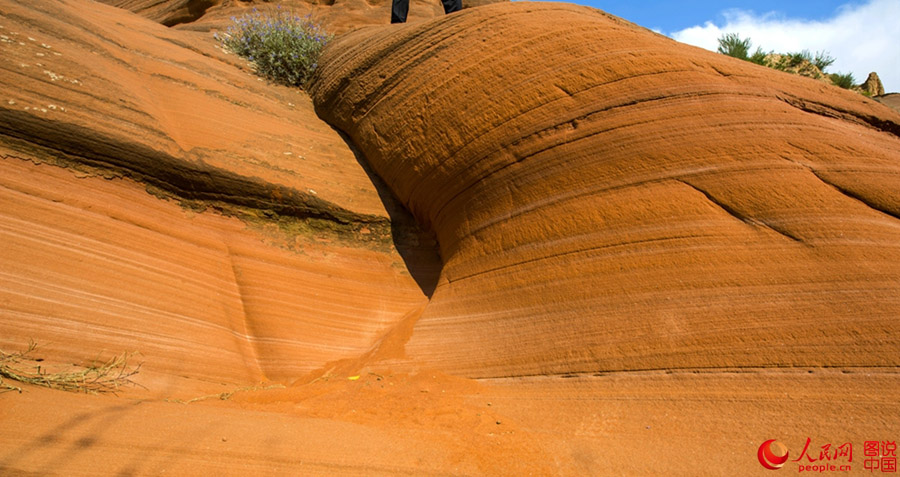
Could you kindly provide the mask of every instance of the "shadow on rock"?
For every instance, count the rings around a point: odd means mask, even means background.
[[[434,292],[442,267],[442,263],[436,239],[432,231],[423,228],[406,208],[394,195],[388,186],[371,167],[361,151],[356,148],[352,141],[344,132],[335,129],[353,153],[357,161],[364,170],[375,187],[384,206],[390,217],[392,241],[396,249],[403,259],[408,271],[425,295],[430,298]]]

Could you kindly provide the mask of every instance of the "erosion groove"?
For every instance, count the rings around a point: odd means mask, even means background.
[[[96,169],[99,175],[111,175],[127,177],[148,185],[161,194],[178,200],[199,201],[214,206],[226,213],[242,216],[248,213],[272,219],[278,216],[325,221],[334,225],[323,229],[359,238],[359,230],[366,227],[374,232],[368,236],[390,241],[390,224],[388,218],[355,213],[336,206],[308,193],[208,165],[199,160],[192,162],[177,159],[166,153],[152,149],[138,142],[100,136],[94,131],[78,125],[46,120],[36,120],[28,113],[0,108],[0,125],[6,138],[5,143],[21,149],[22,155],[41,158],[51,163],[67,167]]]
[[[220,4],[222,0],[103,0],[99,1],[120,8],[131,11],[169,27],[181,24],[194,22],[203,16],[209,8]]]
[[[677,368],[643,369],[624,371],[599,371],[579,372],[575,371],[563,374],[501,376],[481,379],[478,381],[487,382],[505,380],[531,380],[554,379],[583,379],[604,378],[623,375],[632,376],[670,375],[731,374],[757,374],[761,375],[782,374],[792,374],[837,373],[842,374],[867,373],[875,373],[892,375],[900,374],[900,368],[893,366],[871,367],[830,367],[808,368],[790,366],[786,367],[768,367],[724,368],[719,367],[705,368]]]
[[[829,105],[806,99],[795,97],[788,94],[781,98],[787,103],[805,112],[816,114],[829,118],[839,119],[856,122],[860,124],[865,124],[877,130],[889,133],[900,138],[900,124],[895,118],[880,116],[845,110]]]
[[[754,219],[721,200],[713,196],[708,192],[684,180],[678,180],[682,183],[700,193],[708,200],[736,219],[750,226],[754,227],[763,226],[775,232],[794,242],[803,243],[803,239],[784,229],[778,227],[759,219]]]
[[[849,188],[835,184],[826,179],[822,173],[812,170],[811,172],[820,180],[824,183],[832,187],[836,190],[849,197],[858,201],[868,207],[874,210],[896,219],[900,220],[900,209],[898,209],[896,203],[886,204],[880,204],[864,195]]]

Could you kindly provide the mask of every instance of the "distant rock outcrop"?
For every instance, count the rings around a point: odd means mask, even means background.
[[[865,82],[859,85],[859,89],[864,93],[870,96],[881,96],[885,94],[885,91],[882,83],[876,72],[870,72]]]
[[[865,82],[859,85],[850,84],[853,75],[845,77],[845,75],[825,73],[821,68],[809,60],[810,56],[805,52],[802,53],[785,55],[776,53],[771,53],[765,56],[762,61],[763,65],[773,69],[809,78],[831,85],[836,85],[867,96],[872,97],[885,94],[883,86],[876,72],[871,72]]]
[[[805,59],[801,59],[799,55],[790,55],[775,53],[770,53],[764,57],[763,64],[768,67],[781,71],[821,81],[827,84],[832,84],[831,79],[817,66],[810,61]]]

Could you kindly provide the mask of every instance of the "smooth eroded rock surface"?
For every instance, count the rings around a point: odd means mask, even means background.
[[[900,93],[889,93],[882,96],[874,98],[879,102],[888,106],[900,112]]]
[[[316,118],[303,92],[262,83],[234,59],[188,32],[177,32],[118,9],[83,1],[2,2],[0,130],[0,231],[3,235],[0,338],[1,349],[17,349],[33,338],[53,356],[86,363],[100,352],[140,351],[146,359],[145,372],[231,382],[296,378],[333,360],[353,357],[368,350],[385,330],[427,299],[393,247],[389,213],[364,168],[338,133]],[[245,222],[194,212],[213,208],[243,218]]]
[[[559,4],[514,4],[482,7],[444,20],[398,29],[366,29],[343,36],[328,48],[312,92],[319,113],[350,135],[378,173],[419,220],[435,230],[445,265],[436,292],[414,331],[406,352],[453,374],[486,377],[683,368],[829,366],[897,366],[900,346],[900,137],[900,115],[860,95],[681,44],[595,10]]]
[[[346,220],[366,217],[373,222],[388,216],[375,189],[342,138],[331,128],[314,118],[308,97],[298,90],[270,86],[251,73],[246,60],[224,53],[208,35],[174,31],[116,8],[75,1],[55,2],[5,2],[2,77],[3,97],[0,101],[0,120],[9,142],[33,155],[50,154],[55,160],[113,170],[186,198],[229,201],[293,215],[331,215]]]

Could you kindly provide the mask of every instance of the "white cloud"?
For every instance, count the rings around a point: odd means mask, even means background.
[[[821,21],[787,18],[772,12],[760,15],[740,10],[728,10],[722,13],[726,21],[721,25],[709,22],[673,33],[671,37],[679,41],[715,51],[718,45],[717,39],[726,33],[737,33],[742,38],[750,37],[754,48],[762,47],[764,51],[797,52],[805,49],[811,52],[826,51],[837,60],[826,71],[831,72],[852,72],[858,83],[863,82],[870,71],[876,71],[881,79],[887,92],[900,92],[900,0],[871,0],[862,4],[848,4],[840,8],[834,17]]]

